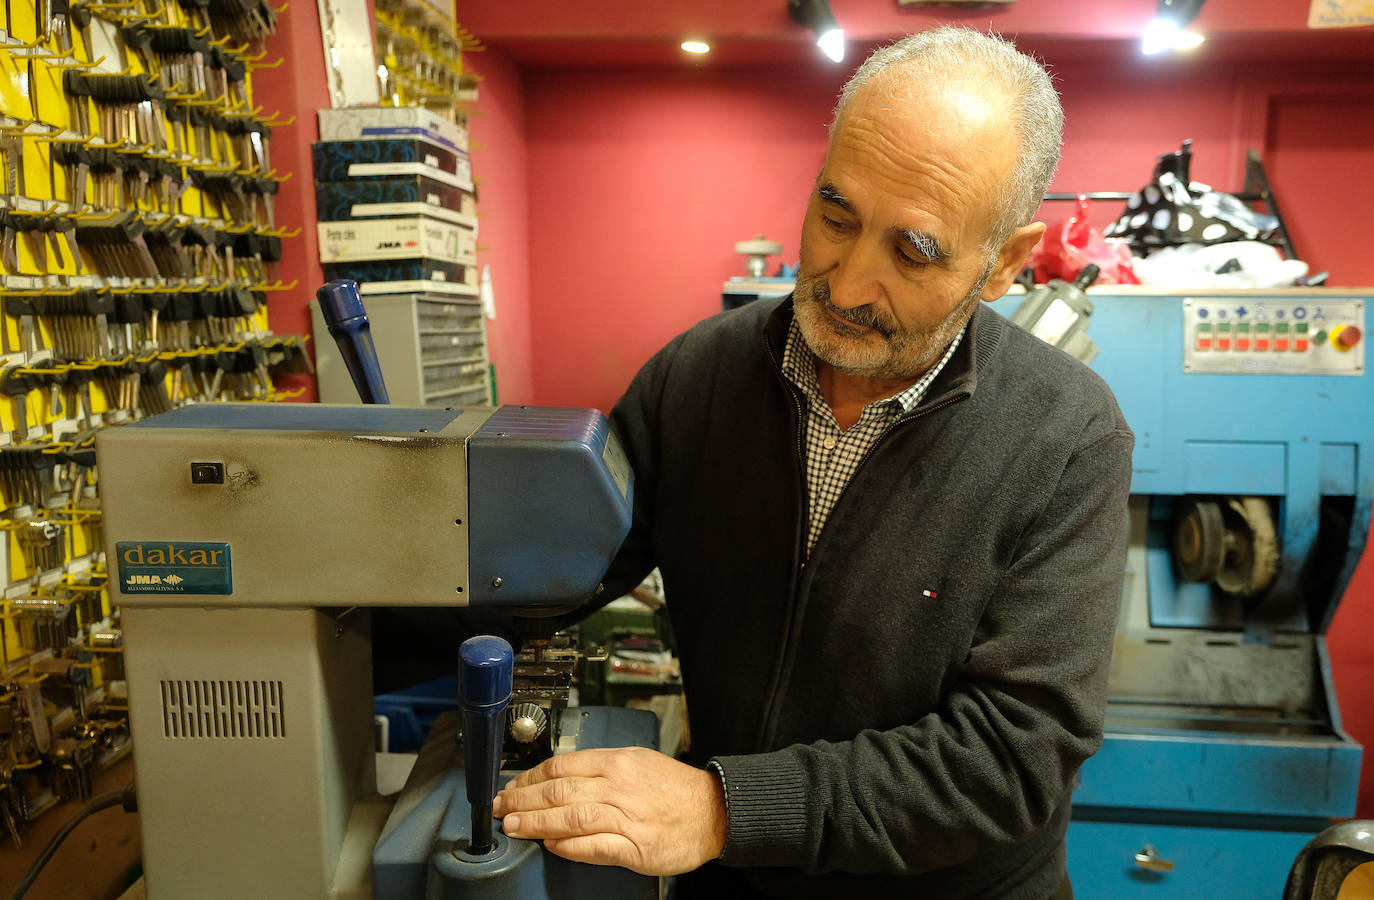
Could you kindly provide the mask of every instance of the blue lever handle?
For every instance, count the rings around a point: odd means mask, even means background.
[[[464,641],[460,648],[459,699],[463,720],[467,797],[472,809],[472,840],[468,851],[474,855],[481,855],[492,851],[492,802],[497,789],[505,727],[505,712],[511,700],[513,675],[513,649],[506,640],[494,636],[477,636]]]
[[[364,404],[389,404],[389,399],[370,331],[370,326],[356,282],[344,279],[327,282],[316,290],[323,318],[341,353],[348,371]]]

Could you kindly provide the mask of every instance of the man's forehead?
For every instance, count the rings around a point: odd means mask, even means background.
[[[880,74],[856,92],[835,124],[831,144],[855,127],[875,128],[890,133],[897,143],[916,145],[947,144],[952,148],[997,157],[1013,158],[1017,150],[1018,134],[1011,102],[1005,91],[980,78],[917,78],[895,74]]]
[[[996,96],[989,97],[967,84],[951,85],[937,92],[929,81],[923,94],[915,84],[887,81],[865,85],[852,99],[833,129],[829,149],[817,186],[830,184],[857,206],[883,205],[913,221],[887,223],[899,226],[945,226],[970,225],[982,230],[993,218],[1002,187],[1011,173],[1017,148],[1017,130],[1004,126],[1009,114]]]

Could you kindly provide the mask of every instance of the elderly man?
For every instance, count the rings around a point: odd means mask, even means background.
[[[1100,744],[1108,663],[1124,561],[1132,437],[1104,383],[1079,363],[1013,327],[978,301],[1002,297],[1045,228],[1031,221],[1057,162],[1063,114],[1045,71],[1000,38],[942,27],[876,52],[843,89],[803,227],[800,273],[792,296],[779,304],[762,302],[707,320],[672,341],[644,367],[611,415],[637,473],[635,525],[607,584],[624,588],[657,563],[662,570],[682,659],[696,767],[650,751],[589,751],[557,757],[522,775],[496,799],[507,834],[538,839],[565,857],[662,874],[693,872],[679,881],[688,896],[1018,898],[1071,897],[1064,869],[1064,839],[1074,772]]]

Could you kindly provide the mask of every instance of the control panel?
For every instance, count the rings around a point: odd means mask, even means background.
[[[1229,298],[1189,298],[1184,300],[1183,370],[1188,373],[1327,375],[1359,375],[1363,373],[1365,316],[1363,299],[1259,297],[1250,302]]]

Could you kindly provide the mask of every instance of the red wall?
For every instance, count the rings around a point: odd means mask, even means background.
[[[810,67],[800,70],[680,68],[668,69],[535,70],[527,79],[530,256],[536,394],[541,402],[609,408],[642,361],[677,332],[719,308],[720,283],[744,268],[732,245],[759,232],[784,244],[783,260],[795,260],[801,212],[825,147],[825,121],[844,72]],[[1224,189],[1241,189],[1246,148],[1261,149],[1302,253],[1317,270],[1330,269],[1334,284],[1374,284],[1374,267],[1361,231],[1346,224],[1363,219],[1372,202],[1374,142],[1349,130],[1350,120],[1374,102],[1374,83],[1349,84],[1341,66],[1327,73],[1294,63],[1267,67],[1259,78],[1246,66],[1068,59],[1058,64],[1051,55],[1068,116],[1064,155],[1054,191],[1135,190],[1149,179],[1156,156],[1193,139],[1193,177]],[[1302,136],[1308,118],[1331,123],[1332,140]],[[1306,90],[1324,92],[1321,113],[1289,101]],[[1121,204],[1098,204],[1093,221],[1110,222]],[[1047,222],[1068,215],[1064,206],[1046,205]]]
[[[468,54],[464,60],[481,79],[479,99],[469,118],[471,158],[478,195],[478,265],[490,268],[497,316],[487,322],[489,351],[497,376],[498,401],[505,403],[534,403],[534,387],[531,357],[530,246],[528,242],[528,165],[526,149],[527,120],[522,75],[518,67],[497,50]]]
[[[720,72],[707,69],[535,72],[528,81],[531,284],[537,314],[533,330],[538,402],[608,408],[642,362],[670,337],[720,308],[720,284],[745,269],[732,244],[761,233],[784,244],[784,260],[796,257],[801,214],[823,154],[830,105],[842,76],[830,73]]]
[[[538,403],[609,407],[644,360],[675,334],[719,308],[721,282],[744,269],[732,243],[761,232],[785,245],[782,260],[795,260],[800,218],[824,149],[827,114],[844,73],[819,68],[715,70],[705,66],[664,69],[533,70],[526,79],[529,250],[535,397]],[[1193,177],[1227,190],[1240,190],[1246,148],[1261,149],[1299,249],[1317,270],[1330,269],[1335,285],[1374,285],[1374,260],[1367,251],[1366,217],[1373,204],[1374,139],[1368,134],[1374,82],[1350,83],[1350,66],[1290,62],[1144,61],[1131,56],[1103,58],[1060,57],[1049,47],[1040,50],[1056,70],[1068,120],[1064,160],[1053,190],[1134,190],[1148,181],[1156,156],[1193,138]],[[1374,556],[1370,553],[1350,589],[1329,638],[1346,729],[1367,746],[1360,814],[1374,817],[1374,650],[1366,638],[1374,624]],[[1114,210],[1107,203],[1093,217],[1108,222]],[[1066,213],[1046,206],[1050,222]]]
[[[269,42],[270,54],[286,60],[279,68],[258,70],[253,73],[254,103],[262,108],[264,116],[279,111],[283,120],[295,117],[294,123],[274,129],[270,147],[273,166],[293,177],[282,183],[275,205],[276,221],[281,228],[301,230],[299,236],[284,241],[283,258],[277,269],[280,280],[297,283],[291,290],[269,294],[269,326],[277,334],[311,335],[311,325],[308,305],[324,276],[319,260],[312,172],[311,144],[319,138],[315,110],[330,105],[318,15],[315,4],[297,4],[279,17],[277,33]],[[276,377],[278,390],[302,392],[298,399],[310,401],[318,398],[314,378],[304,375]]]

